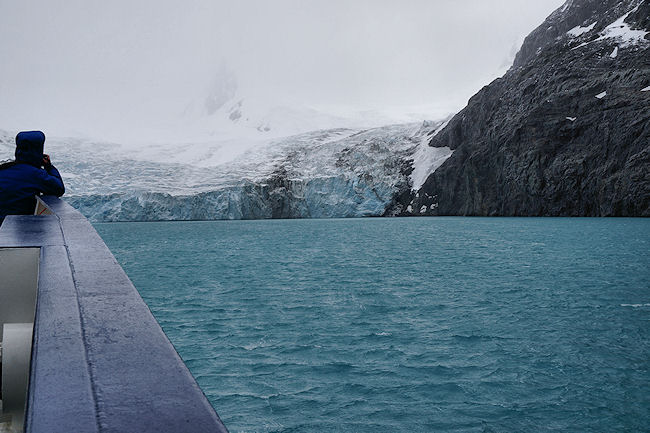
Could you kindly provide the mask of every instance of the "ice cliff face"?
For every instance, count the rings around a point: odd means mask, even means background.
[[[569,0],[527,37],[510,70],[471,98],[466,108],[456,115],[443,130],[430,140],[430,146],[455,149],[453,155],[425,181],[419,190],[399,195],[386,212],[397,215],[420,215],[420,210],[441,215],[477,215],[650,216],[650,29],[650,0]]]
[[[277,140],[248,150],[227,163],[204,167],[186,164],[174,164],[131,159],[115,145],[91,143],[78,140],[48,140],[46,146],[66,181],[67,194],[63,197],[92,221],[124,221],[350,217],[367,216],[381,216],[396,194],[412,188],[414,181],[436,168],[452,153],[450,149],[433,149],[427,146],[430,136],[439,128],[441,121],[432,123],[397,125],[366,130],[340,129],[318,131]],[[13,150],[13,140],[6,135],[0,139],[0,157],[10,157]]]

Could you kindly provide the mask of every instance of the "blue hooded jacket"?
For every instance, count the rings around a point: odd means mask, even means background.
[[[16,137],[15,161],[0,166],[0,223],[7,214],[33,214],[35,207],[35,196],[40,194],[62,196],[65,191],[62,179],[58,171],[53,165],[49,164],[43,168],[43,154],[45,135],[40,131],[32,131],[28,132],[20,132]]]

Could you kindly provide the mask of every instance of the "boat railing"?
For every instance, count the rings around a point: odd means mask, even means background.
[[[8,215],[0,228],[0,342],[2,380],[0,410],[0,432],[160,432],[227,432],[224,425],[131,282],[88,220],[72,207],[56,197],[37,197],[36,215]]]

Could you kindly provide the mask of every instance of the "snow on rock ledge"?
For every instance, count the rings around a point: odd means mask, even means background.
[[[577,26],[568,31],[567,34],[573,37],[578,37],[593,30],[597,23],[597,22],[598,21],[594,22],[590,25],[586,27]]]
[[[641,43],[646,42],[645,37],[650,32],[642,30],[633,30],[628,23],[625,22],[626,18],[631,14],[637,11],[639,6],[637,6],[606,27],[602,32],[602,36],[597,39],[597,41],[608,39],[614,39],[621,40],[621,47],[625,47]]]

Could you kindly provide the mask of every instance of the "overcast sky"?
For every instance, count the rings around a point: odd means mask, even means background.
[[[523,38],[564,2],[560,0],[183,0],[0,0],[0,129],[50,129],[58,133],[77,131],[97,135],[108,134],[111,129],[142,131],[179,116],[190,103],[203,100],[223,65],[235,75],[242,93],[268,99],[289,100],[315,107],[339,106],[357,109],[433,106],[458,110],[476,91],[506,70]]]

